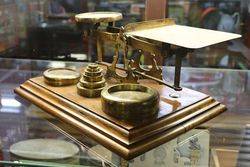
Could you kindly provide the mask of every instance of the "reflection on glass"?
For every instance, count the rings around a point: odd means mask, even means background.
[[[22,111],[20,110],[22,105],[20,102],[13,98],[7,97],[2,97],[0,100],[0,112],[5,113],[18,113]]]
[[[1,101],[2,106],[5,107],[12,107],[16,108],[21,107],[21,103],[14,99],[10,98],[2,98]]]

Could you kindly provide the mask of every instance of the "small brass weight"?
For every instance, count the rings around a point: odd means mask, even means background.
[[[102,69],[96,64],[94,63],[90,63],[92,64],[89,64],[82,75],[82,77],[77,85],[77,90],[78,94],[82,96],[91,98],[94,97],[99,97],[102,91],[106,84],[106,82],[104,78],[102,73]]]

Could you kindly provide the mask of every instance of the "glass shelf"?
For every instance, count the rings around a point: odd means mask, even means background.
[[[85,63],[73,62],[46,61],[7,59],[0,59],[0,166],[4,165],[9,166],[53,166],[123,166],[164,166],[168,165],[173,166],[214,166],[218,165],[225,166],[229,164],[233,166],[248,165],[249,161],[245,157],[250,155],[245,150],[250,148],[249,141],[249,136],[250,104],[249,100],[250,94],[250,71],[238,70],[213,69],[197,68],[183,68],[182,73],[182,86],[188,87],[210,95],[227,106],[228,110],[224,113],[197,128],[190,131],[152,150],[129,161],[124,160],[118,155],[85,136],[76,129],[48,114],[25,100],[14,94],[13,89],[28,79],[40,75],[46,69],[50,67],[73,67],[78,68],[86,65]],[[42,160],[40,155],[36,160],[17,156],[11,152],[10,148],[13,144],[30,139],[40,139],[44,140],[51,139],[72,143],[80,150],[70,158],[50,160]],[[172,81],[173,77],[173,67],[164,67],[164,80]],[[50,154],[49,150],[46,155]],[[62,154],[62,151],[57,154]]]

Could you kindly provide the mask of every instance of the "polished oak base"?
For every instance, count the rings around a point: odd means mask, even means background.
[[[211,97],[205,94],[185,88],[178,92],[180,98],[171,98],[170,94],[177,93],[173,90],[163,85],[152,83],[143,82],[142,85],[148,86],[157,89],[160,95],[160,109],[157,117],[151,120],[142,120],[136,123],[128,122],[111,117],[103,112],[101,106],[101,98],[89,98],[83,97],[77,94],[77,89],[76,85],[57,87],[50,86],[45,83],[43,77],[31,78],[19,87],[15,89],[15,92],[47,112],[81,130],[83,134],[91,138],[126,159],[131,159],[176,137],[215,117],[226,110],[225,106],[216,101]]]

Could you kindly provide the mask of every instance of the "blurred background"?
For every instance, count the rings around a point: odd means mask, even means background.
[[[13,89],[30,78],[41,75],[44,70],[53,67],[66,67],[79,68],[87,64],[81,62],[95,61],[96,51],[95,41],[89,38],[84,38],[82,32],[78,29],[74,20],[74,15],[79,13],[97,11],[113,11],[122,12],[124,19],[115,25],[120,26],[133,22],[165,17],[174,18],[178,24],[241,34],[242,38],[200,49],[185,57],[183,66],[200,68],[183,68],[181,78],[181,85],[210,95],[227,106],[228,111],[210,122],[205,123],[205,127],[209,127],[210,137],[202,137],[201,141],[210,140],[209,145],[202,145],[210,155],[211,162],[219,160],[219,164],[226,164],[223,166],[249,166],[250,148],[250,72],[250,0],[0,0],[0,160],[13,160],[9,150],[12,144],[25,139],[42,138],[53,138],[69,141],[69,135],[74,137],[81,142],[81,156],[80,163],[85,164],[91,160],[85,150],[94,147],[97,143],[83,136],[82,132],[77,132],[66,123],[50,117],[39,109],[13,92]],[[163,80],[172,82],[174,78],[174,67],[163,67]],[[105,48],[105,60],[112,61],[113,47],[108,44]],[[163,65],[174,65],[174,56],[163,60]],[[59,125],[63,127],[62,131],[57,129]],[[130,52],[130,56],[134,56],[135,52]],[[102,156],[111,153],[106,151]],[[203,156],[203,159],[209,158]],[[142,63],[146,62],[142,59]]]
[[[0,57],[4,58],[37,59],[75,61],[89,61],[88,57],[96,57],[96,49],[94,44],[89,38],[83,38],[83,34],[76,26],[74,19],[74,15],[78,13],[97,11],[115,11],[123,13],[124,19],[116,24],[116,26],[126,25],[127,23],[145,20],[145,14],[146,0],[0,0]],[[229,32],[241,34],[243,38],[196,50],[193,54],[186,57],[183,66],[218,68],[245,69],[249,69],[250,65],[250,0],[167,0],[165,8],[166,17],[174,18],[178,24]],[[107,47],[105,56],[112,58],[113,54],[112,50],[112,46]],[[164,65],[173,65],[174,62],[171,58],[164,61]]]

